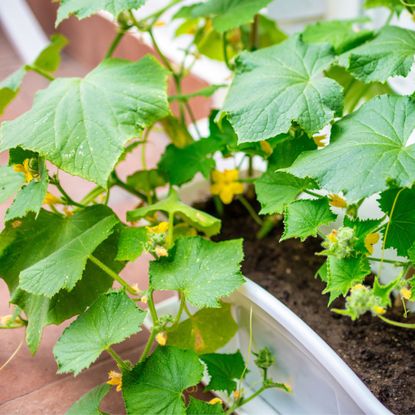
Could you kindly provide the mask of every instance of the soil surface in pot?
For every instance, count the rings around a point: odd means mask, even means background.
[[[274,295],[285,304],[308,324],[342,357],[381,402],[395,414],[404,415],[415,414],[415,331],[390,326],[368,314],[354,322],[349,318],[335,314],[327,309],[328,295],[322,295],[323,283],[314,277],[316,271],[325,259],[313,254],[322,250],[319,239],[310,239],[302,244],[297,238],[278,243],[282,233],[282,224],[276,228],[264,239],[258,240],[256,234],[259,228],[247,213],[245,209],[237,200],[230,205],[226,206],[222,219],[222,230],[217,240],[236,238],[244,238],[245,259],[243,266],[243,273]],[[212,201],[196,206],[218,217]],[[332,307],[342,307],[341,299],[336,302]]]

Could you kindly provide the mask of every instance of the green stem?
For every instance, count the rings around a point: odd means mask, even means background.
[[[227,47],[228,45],[226,36],[227,32],[224,32],[222,36],[223,50],[223,54],[224,60],[226,65],[229,70],[233,71],[233,68],[229,60],[229,59],[227,51]]]
[[[403,323],[392,320],[389,319],[381,315],[377,314],[377,318],[378,317],[383,321],[390,325],[402,328],[413,329],[415,329],[415,324]]]
[[[97,198],[97,197],[105,191],[105,189],[100,186],[97,186],[88,193],[80,202],[81,205],[87,205]]]
[[[186,302],[184,294],[180,293],[180,306],[174,322],[170,328],[168,329],[171,330],[175,329],[180,322],[180,320],[186,305]]]
[[[157,333],[153,326],[150,332],[150,334],[144,349],[140,357],[139,362],[140,363],[144,361],[148,355],[154,342]]]
[[[67,204],[70,205],[76,206],[81,208],[85,208],[86,206],[83,204],[77,202],[72,199],[63,188],[60,182],[57,178],[58,177],[51,177],[50,180],[51,184],[55,185],[60,192],[64,198]]]
[[[139,25],[144,23],[151,19],[152,21],[151,25],[155,25],[153,24],[167,11],[172,7],[177,4],[181,2],[183,0],[173,0],[170,2],[165,6],[157,11],[152,13],[140,20],[140,22],[136,21],[134,17],[135,22]]]
[[[30,65],[26,65],[25,68],[26,70],[31,71],[32,71],[51,81],[55,80],[55,78],[49,73],[35,66]]]
[[[111,179],[113,180],[113,184],[117,186],[122,188],[131,194],[139,198],[144,201],[147,200],[147,195],[143,194],[143,193],[138,191],[134,188],[130,186],[119,178],[115,170],[114,170],[111,175]]]
[[[188,113],[192,123],[195,129],[197,135],[199,139],[202,138],[202,135],[197,125],[197,121],[196,119],[189,103],[188,100],[185,100],[184,103],[186,109]]]
[[[117,33],[108,50],[105,56],[105,59],[110,58],[121,41],[125,34],[127,29],[122,29],[120,28]]]
[[[153,326],[155,326],[158,322],[158,316],[153,297],[153,290],[151,289],[149,289],[148,296],[148,306],[153,322]]]
[[[173,212],[169,212],[168,219],[168,232],[166,240],[166,245],[167,249],[170,249],[173,243],[174,233],[174,214]]]
[[[391,22],[394,15],[394,10],[391,10],[389,15],[386,21],[385,22],[384,27],[387,26],[389,26]]]
[[[120,370],[123,370],[128,369],[128,365],[126,365],[122,358],[109,346],[106,349],[107,353],[111,356],[116,363]]]
[[[401,261],[392,260],[381,258],[372,257],[368,257],[368,260],[377,262],[386,263],[392,264],[398,266],[405,266],[409,264],[409,262],[405,262]]]
[[[303,189],[303,192],[309,195],[317,198],[321,198],[321,194],[320,196],[319,194],[309,190],[305,189],[304,191]]]
[[[259,18],[258,14],[254,16],[254,20],[251,27],[250,40],[251,46],[251,50],[254,51],[258,49],[259,37]]]
[[[91,262],[92,262],[105,272],[108,275],[116,281],[120,283],[129,293],[133,295],[137,295],[137,291],[129,284],[119,275],[93,255],[89,255],[88,257]]]
[[[258,215],[255,210],[250,204],[246,198],[242,195],[240,195],[239,194],[238,199],[246,209],[254,221],[260,226],[264,225],[262,220]]]

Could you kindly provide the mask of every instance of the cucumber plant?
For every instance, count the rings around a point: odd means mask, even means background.
[[[322,22],[307,26],[303,32],[288,36],[261,11],[271,0],[212,0],[187,6],[180,0],[173,0],[149,15],[141,11],[144,0],[121,0],[117,2],[61,0],[56,24],[72,15],[81,19],[103,10],[113,15],[119,29],[103,61],[83,78],[54,78],[66,40],[62,35],[52,36],[50,44],[31,65],[25,65],[0,84],[0,112],[16,97],[26,72],[32,71],[50,81],[50,85],[38,93],[30,110],[13,121],[3,122],[0,131],[0,151],[8,151],[9,163],[0,167],[0,202],[12,199],[0,237],[0,274],[9,288],[13,313],[2,318],[0,329],[25,327],[27,346],[35,355],[45,327],[78,316],[64,331],[54,349],[59,373],[79,374],[106,352],[113,358],[115,366],[106,384],[99,385],[74,404],[68,413],[95,412],[112,385],[121,391],[128,413],[229,414],[270,388],[290,392],[290,387],[269,377],[269,369],[275,361],[269,349],[224,354],[216,352],[231,340],[238,328],[225,299],[245,282],[240,270],[243,255],[242,240],[215,242],[210,238],[220,232],[221,220],[181,201],[179,188],[200,173],[209,184],[219,217],[225,206],[234,200],[242,204],[260,227],[258,235],[266,235],[284,215],[283,239],[321,236],[325,263],[318,272],[332,301],[341,296],[346,297],[344,310],[334,309],[354,319],[368,312],[390,324],[413,329],[415,325],[384,316],[394,294],[401,298],[406,317],[406,303],[415,301],[415,280],[411,273],[415,257],[415,211],[412,207],[415,176],[415,146],[408,141],[415,126],[415,104],[412,97],[398,95],[386,81],[395,76],[408,76],[415,54],[415,32],[390,25],[393,15],[413,11],[411,5],[398,1],[366,1],[367,7],[384,6],[390,9],[390,18],[380,30],[371,30],[368,19]],[[190,93],[183,92],[183,80],[201,56],[222,62],[232,74],[232,80]],[[151,42],[160,59],[149,56],[133,62],[112,57],[123,37],[132,30],[142,32]],[[158,26],[168,16],[177,36],[189,40],[181,62],[175,65],[164,55],[157,41]],[[223,106],[211,110],[208,135],[198,130],[189,101],[198,96],[209,97],[224,87],[228,89]],[[137,362],[125,360],[112,348],[140,330],[146,315],[145,304],[153,322],[149,338]],[[119,275],[125,266],[144,254],[150,255],[149,288],[144,290]],[[154,128],[162,128],[170,141],[156,168],[146,168],[146,148]],[[121,219],[111,208],[110,192],[119,186],[137,199],[137,207]],[[81,200],[75,200],[60,182],[60,170],[96,184]],[[159,315],[154,302],[155,291],[176,290],[180,304],[176,315]],[[226,407],[218,397],[206,403],[184,393],[201,381],[204,373],[209,375],[205,388],[227,394]],[[250,396],[241,387],[250,354],[262,376],[262,382]],[[143,166],[124,180],[117,174],[120,164],[139,147]],[[376,196],[383,215],[363,219],[362,204]],[[396,279],[381,282],[383,263],[396,265]],[[215,167],[219,158],[234,158],[234,168],[222,171]],[[255,175],[254,160],[262,159],[268,168],[262,175]],[[395,248],[400,260],[385,259],[384,250]],[[372,283],[368,278],[373,262],[381,264]],[[259,216],[251,204],[254,194],[262,206]],[[239,171],[243,161],[248,163],[248,178]],[[168,79],[176,86],[173,94],[167,94]],[[380,256],[373,255],[375,244],[381,244]]]

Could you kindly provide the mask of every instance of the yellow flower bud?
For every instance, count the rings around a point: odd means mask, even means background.
[[[330,205],[334,207],[342,208],[346,208],[347,207],[347,203],[345,199],[338,195],[334,194],[330,194],[329,197],[330,201]]]
[[[333,242],[337,242],[337,230],[333,229],[327,236],[327,237],[329,241],[335,243]]]
[[[151,233],[157,233],[155,234],[166,233],[168,230],[169,225],[168,222],[163,221],[165,222],[160,222],[158,225],[150,227],[147,227],[147,230]]]
[[[122,375],[119,373],[115,371],[110,371],[108,374],[108,380],[106,383],[110,385],[116,386],[116,391],[119,392],[121,391],[122,387]]]
[[[155,252],[158,257],[166,257],[168,256],[168,252],[167,249],[161,246],[156,246],[155,248]]]
[[[401,296],[406,300],[408,300],[410,299],[412,295],[412,291],[406,287],[402,287],[400,291]]]
[[[352,287],[350,291],[352,292],[355,291],[359,290],[366,289],[366,288],[363,284],[359,283],[357,284],[356,284]]]
[[[233,397],[236,401],[237,400],[240,398],[241,394],[239,390],[235,390],[233,393]]]
[[[148,296],[146,295],[144,296],[142,296],[140,300],[142,303],[147,304],[148,302]]]
[[[264,151],[267,155],[271,155],[273,151],[271,146],[268,141],[260,141],[260,146],[263,152]]]
[[[155,338],[156,342],[161,346],[165,346],[167,342],[167,333],[165,332],[161,332],[157,334]]]
[[[374,245],[379,241],[380,237],[379,233],[369,233],[365,238],[364,243],[366,248],[370,255],[371,254],[373,253],[373,245]]]
[[[372,310],[373,312],[380,315],[384,314],[386,312],[385,308],[377,305],[372,308]]]
[[[208,402],[208,403],[212,405],[214,405],[218,404],[218,403],[222,405],[223,401],[220,398],[216,397],[212,399]]]
[[[34,178],[34,177],[30,168],[29,164],[30,160],[29,159],[25,159],[22,164],[15,164],[13,167],[14,171],[23,173],[25,177],[25,179],[27,183],[31,182]]]
[[[317,146],[319,148],[325,147],[326,143],[325,145],[324,140],[328,137],[324,134],[320,135],[317,135],[313,136],[313,140],[314,142]]]
[[[51,205],[58,204],[62,203],[62,200],[56,196],[48,192],[47,193],[44,199],[43,204]]]

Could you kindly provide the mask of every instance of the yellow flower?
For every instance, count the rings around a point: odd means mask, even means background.
[[[159,257],[164,257],[168,256],[168,252],[166,248],[163,247],[158,245],[158,246],[155,247],[155,254]]]
[[[109,379],[106,383],[110,385],[116,386],[116,391],[119,392],[121,391],[122,387],[122,375],[119,373],[115,371],[111,371],[108,373],[108,377]]]
[[[345,199],[338,195],[334,194],[330,194],[329,197],[330,201],[330,205],[334,207],[342,208],[346,208],[347,207],[347,203]]]
[[[239,390],[235,390],[233,393],[233,397],[236,401],[237,400],[240,398],[241,394]]]
[[[62,203],[62,200],[56,196],[48,192],[47,193],[44,199],[43,204],[51,205],[58,204]]]
[[[235,195],[242,194],[244,189],[243,184],[238,181],[239,173],[237,169],[230,170],[226,170],[223,172],[216,170],[213,171],[212,176],[213,183],[210,188],[212,195],[218,195],[223,203],[227,204],[231,203]]]
[[[313,136],[313,140],[314,142],[317,146],[319,148],[325,147],[326,144],[323,142],[326,138],[327,136],[324,134],[320,135],[317,135]]]
[[[208,403],[212,405],[214,405],[218,404],[218,403],[222,405],[223,401],[220,398],[216,397],[212,399],[208,402]]]
[[[145,295],[141,297],[140,301],[145,304],[149,303],[148,302],[148,297],[149,296]]]
[[[156,342],[161,346],[165,346],[167,342],[167,333],[165,332],[161,332],[157,334],[155,338]]]
[[[408,300],[410,299],[412,295],[412,291],[406,287],[402,287],[400,291],[401,296],[406,300]]]
[[[380,237],[379,234],[380,233],[369,233],[365,238],[364,243],[366,248],[370,255],[371,254],[373,253],[373,245],[374,245],[378,242]]]
[[[327,237],[329,241],[334,243],[337,242],[337,230],[333,229],[327,236]]]
[[[13,167],[14,171],[24,173],[26,182],[28,183],[32,181],[34,178],[34,177],[30,168],[29,164],[30,160],[29,159],[25,159],[23,162],[23,164],[15,164]]]
[[[64,206],[63,210],[66,217],[70,217],[74,215],[74,213],[69,207],[65,206]]]
[[[260,141],[260,146],[263,152],[264,151],[267,155],[271,155],[273,151],[271,145],[266,141]]]
[[[359,290],[366,289],[366,288],[363,284],[359,283],[357,284],[356,284],[351,288],[351,292]]]
[[[157,234],[162,233],[166,233],[168,230],[169,225],[168,222],[167,222],[163,221],[165,222],[160,222],[157,226],[147,227],[147,230],[151,233],[155,233]]]
[[[376,305],[372,307],[372,311],[377,314],[381,315],[385,313],[386,312],[385,308],[377,305]]]

